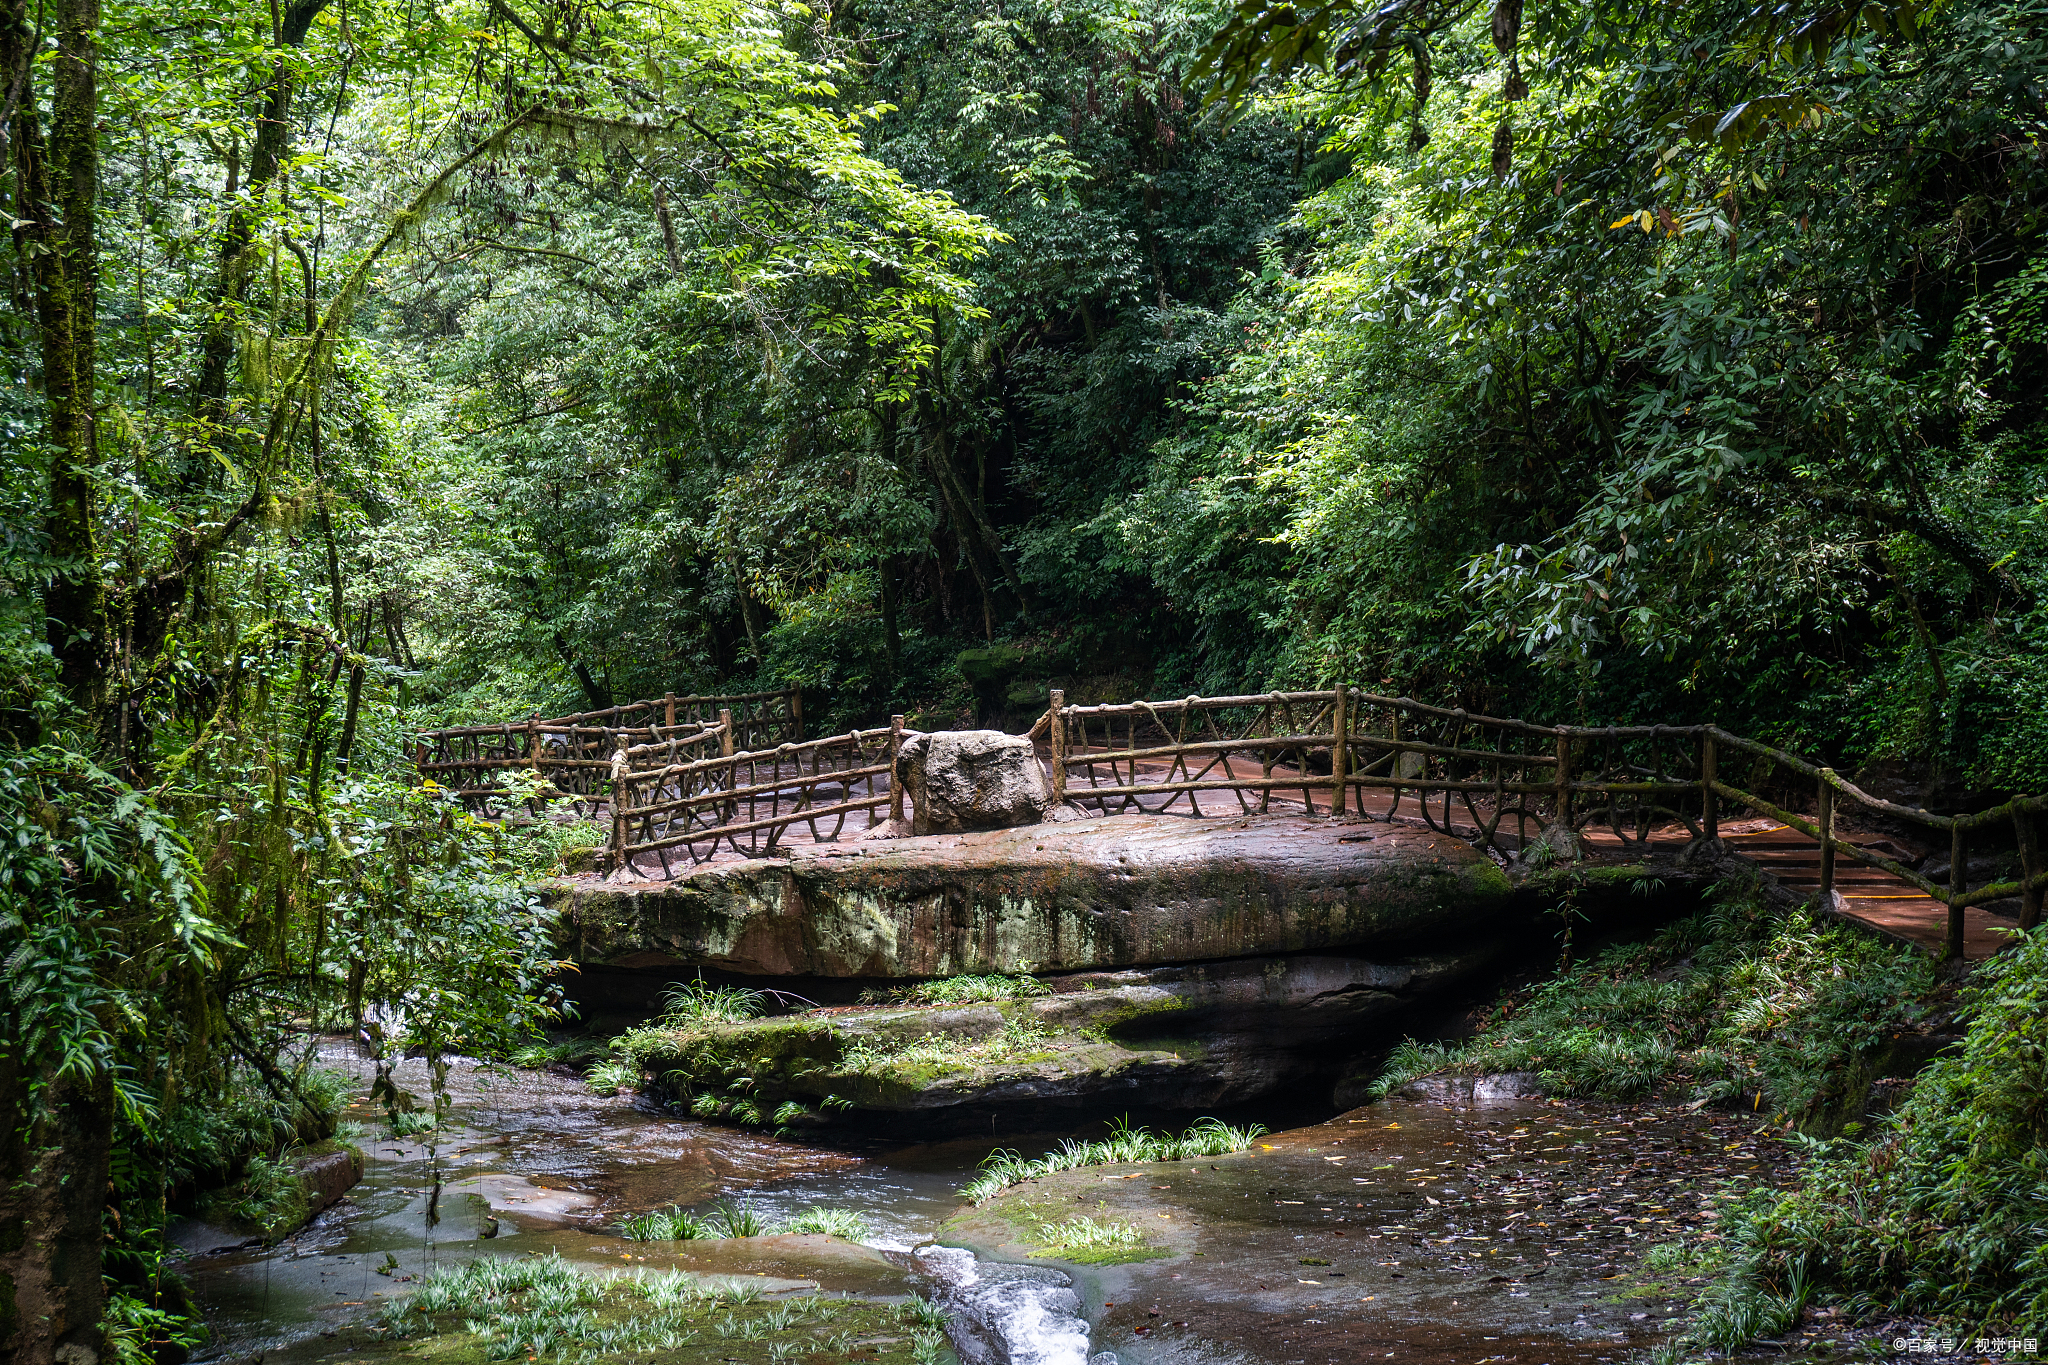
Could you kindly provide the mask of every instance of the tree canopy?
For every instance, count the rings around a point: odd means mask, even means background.
[[[579,710],[650,695],[797,686],[828,725],[1028,720],[1049,685],[1119,697],[1349,682],[1544,720],[1724,723],[1855,766],[1895,759],[1963,793],[2048,789],[2048,258],[2041,250],[2048,17],[2036,0],[1792,9],[1736,0],[1681,6],[1145,0],[661,0],[657,3],[7,0],[0,16],[0,183],[11,217],[0,366],[0,1223],[48,1237],[0,1236],[0,1336],[31,1360],[71,1347],[167,1350],[187,1320],[158,1273],[164,1208],[317,1122],[302,1023],[347,1028],[381,1051],[515,1048],[561,1008],[531,879],[554,863],[556,833],[481,820],[411,768],[420,728]],[[129,1233],[104,1242],[107,1186]]]

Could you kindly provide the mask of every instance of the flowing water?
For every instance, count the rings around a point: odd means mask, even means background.
[[[936,1298],[952,1314],[954,1342],[965,1365],[1309,1365],[1370,1360],[1528,1361],[1533,1365],[1619,1360],[1665,1331],[1676,1295],[1623,1280],[1644,1248],[1705,1218],[1700,1181],[1771,1179],[1770,1163],[1740,1126],[1696,1116],[1635,1117],[1527,1100],[1469,1112],[1417,1104],[1382,1106],[1268,1138],[1248,1153],[1211,1162],[1070,1171],[960,1220],[957,1191],[993,1147],[1041,1152],[1064,1133],[1008,1134],[921,1144],[782,1138],[668,1115],[630,1097],[599,1098],[572,1076],[454,1062],[448,1077],[455,1113],[431,1151],[420,1139],[388,1140],[379,1109],[357,1102],[367,1174],[351,1195],[279,1245],[265,1249],[195,1223],[173,1230],[191,1254],[183,1267],[215,1331],[203,1359],[274,1364],[323,1358],[426,1274],[480,1257],[551,1251],[595,1269],[682,1267],[758,1277],[765,1288]],[[751,1209],[771,1226],[814,1206],[858,1211],[880,1256],[817,1238],[639,1244],[612,1232],[621,1215],[677,1204],[707,1212],[720,1202]],[[1017,1230],[1063,1209],[1142,1225],[1164,1259],[1097,1267],[1045,1265]],[[325,1060],[369,1083],[369,1064],[335,1046]],[[426,1068],[414,1061],[397,1069],[397,1084],[423,1094]]]

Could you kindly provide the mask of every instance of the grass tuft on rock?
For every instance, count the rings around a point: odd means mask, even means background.
[[[1086,1216],[1078,1216],[1058,1222],[1041,1222],[1034,1228],[1034,1239],[1040,1249],[1032,1254],[1084,1263],[1112,1263],[1150,1258],[1162,1253],[1162,1249],[1149,1246],[1140,1230],[1131,1225],[1107,1220],[1100,1222]]]
[[[1029,975],[963,975],[877,991],[862,992],[862,1003],[882,1003],[927,1006],[942,1006],[997,1002],[1041,996],[1050,993],[1049,987]]]
[[[1257,1124],[1234,1126],[1213,1118],[1202,1118],[1178,1136],[1154,1133],[1119,1121],[1107,1139],[1087,1143],[1067,1138],[1059,1147],[1037,1159],[1026,1159],[1012,1149],[993,1152],[982,1163],[980,1173],[961,1190],[962,1197],[976,1206],[1024,1181],[1085,1166],[1148,1161],[1174,1161],[1243,1151],[1268,1130]]]
[[[867,1222],[860,1214],[850,1209],[812,1207],[786,1222],[781,1230],[787,1233],[812,1233],[828,1235],[848,1241],[860,1241],[869,1234]]]

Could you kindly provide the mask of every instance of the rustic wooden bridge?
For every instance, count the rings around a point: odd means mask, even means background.
[[[1714,726],[1581,727],[1537,725],[1343,688],[1071,706],[1058,690],[1029,734],[1045,757],[1055,799],[1089,813],[1180,812],[1196,817],[1290,811],[1419,824],[1464,840],[1504,861],[1535,856],[1638,856],[1712,840],[1831,909],[1952,958],[1989,956],[2006,940],[1992,906],[2010,905],[2013,929],[2035,928],[2048,882],[2038,834],[2048,796],[2017,797],[1985,812],[1943,815],[1878,799],[1827,767]],[[907,814],[892,768],[907,731],[900,715],[884,727],[804,740],[799,693],[668,698],[551,720],[431,732],[420,739],[420,773],[480,804],[506,797],[497,775],[530,768],[611,821],[605,867],[614,878],[665,877],[720,856],[760,857],[793,843],[831,842]],[[1970,852],[1997,848],[2016,866],[1972,883]]]

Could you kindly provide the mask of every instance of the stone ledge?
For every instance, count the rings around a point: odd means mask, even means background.
[[[978,833],[795,848],[787,858],[708,865],[672,882],[608,883],[583,880],[553,882],[542,893],[558,914],[558,952],[582,966],[707,968],[747,975],[930,979],[965,973],[1112,970],[1274,954],[1363,949],[1399,941],[1481,933],[1499,925],[1515,897],[1505,874],[1460,840],[1421,829],[1340,818],[1275,815],[1223,818],[1125,815]]]

